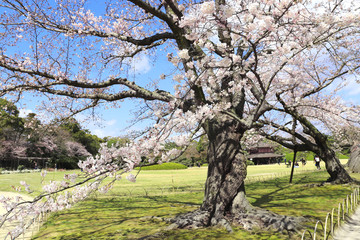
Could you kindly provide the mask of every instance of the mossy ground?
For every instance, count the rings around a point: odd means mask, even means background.
[[[119,181],[107,195],[95,195],[91,198],[67,210],[52,214],[32,239],[185,239],[287,239],[291,238],[298,239],[300,235],[289,237],[287,232],[274,232],[263,229],[255,229],[251,231],[246,231],[240,227],[234,226],[234,233],[229,234],[225,229],[220,228],[165,230],[168,224],[156,218],[151,217],[167,218],[196,209],[200,206],[203,196],[203,187],[206,176],[206,167],[181,170],[145,171],[140,173],[136,183],[125,181]],[[289,177],[285,176],[264,182],[254,182],[247,184],[246,188],[248,199],[254,206],[261,207],[280,214],[295,216],[305,216],[310,219],[309,226],[313,228],[315,220],[324,220],[326,215],[332,208],[336,208],[346,195],[352,192],[353,186],[349,185],[332,185],[316,186],[328,178],[328,173],[320,171],[294,175],[293,184],[289,184]],[[270,173],[289,173],[290,169],[278,164],[266,166],[249,166],[249,176],[252,177]],[[16,176],[0,175],[0,190],[9,190],[4,184]],[[34,179],[34,175],[21,175],[22,179],[29,178],[29,182],[33,184],[35,189],[41,190]],[[58,172],[48,174],[47,179],[60,179],[63,173]],[[313,164],[308,164],[308,168],[314,168]]]

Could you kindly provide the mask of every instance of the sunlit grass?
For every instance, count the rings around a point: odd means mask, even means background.
[[[138,174],[136,184],[124,180],[120,181],[116,184],[120,184],[121,188],[115,188],[117,193],[121,193],[125,195],[132,194],[140,194],[153,193],[155,192],[160,193],[171,188],[172,190],[188,188],[193,190],[198,189],[203,189],[207,172],[207,167],[193,167],[193,168],[174,170],[150,170],[142,171]],[[34,193],[31,195],[34,196],[42,190],[40,173],[19,173],[17,174],[6,174],[0,175],[0,191],[14,191],[13,186],[20,186],[20,181],[24,181],[29,184]],[[291,169],[282,164],[280,164],[249,166],[247,175],[250,180],[255,176],[261,176],[275,174],[290,174]],[[72,171],[49,171],[44,180],[45,182],[54,181],[59,181],[63,179],[65,173],[80,173],[79,169]],[[304,166],[295,167],[295,173],[308,170],[314,170],[315,168],[313,162],[309,162]],[[137,174],[138,172],[134,170],[132,174]]]
[[[30,195],[34,196],[37,194],[42,191],[42,178],[39,172],[35,172],[33,173],[27,173],[5,174],[0,174],[0,191],[15,191],[14,187],[21,186],[19,181],[25,181],[30,187],[34,192],[34,193]],[[80,171],[74,170],[72,171],[54,171],[48,172],[44,180],[44,183],[51,181],[59,181],[63,179],[65,173],[69,174],[77,172],[81,172]],[[27,194],[26,192],[22,192],[23,194]]]
[[[180,213],[191,211],[199,207],[203,199],[203,193],[207,170],[206,167],[195,167],[182,170],[173,170],[143,171],[138,174],[136,183],[132,183],[124,179],[117,182],[112,190],[106,195],[95,195],[90,199],[75,206],[71,209],[53,214],[42,227],[34,239],[137,239],[152,236],[146,239],[289,239],[288,234],[257,229],[249,232],[234,226],[234,233],[230,234],[223,229],[217,228],[166,231],[167,223],[151,218],[151,216],[170,218]],[[250,183],[246,188],[249,201],[255,206],[267,209],[280,214],[295,216],[306,216],[312,220],[319,219],[324,220],[326,214],[351,192],[352,187],[348,185],[327,185],[319,187],[313,185],[326,180],[328,176],[327,172],[318,171],[294,175],[293,184],[289,184],[290,169],[283,164],[274,164],[272,165],[248,166],[248,178],[271,174],[285,174],[287,175],[270,181]],[[0,191],[12,191],[11,185],[18,184],[20,180],[24,180],[37,191],[41,190],[39,173],[0,175]],[[63,179],[64,172],[49,172],[45,180],[46,181]],[[313,162],[308,162],[308,164],[295,169],[296,172],[315,169]]]
[[[289,239],[288,233],[266,231],[258,229],[248,232],[239,227],[234,226],[234,233],[230,234],[223,229],[217,228],[165,231],[167,224],[156,219],[151,219],[151,216],[170,218],[180,213],[187,212],[198,208],[202,201],[203,191],[199,189],[190,191],[186,186],[182,192],[172,192],[170,185],[168,191],[154,193],[147,196],[130,194],[125,195],[119,189],[124,187],[125,182],[116,185],[111,193],[105,196],[98,196],[88,200],[68,210],[54,214],[41,229],[35,239],[137,239],[148,236],[153,236],[147,239]],[[319,187],[313,185],[327,178],[327,172],[314,172],[295,176],[293,184],[288,184],[288,176],[264,182],[252,183],[247,186],[247,194],[250,201],[253,205],[279,213],[294,216],[306,216],[312,220],[325,218],[327,212],[337,205],[353,188],[348,185],[327,185]]]

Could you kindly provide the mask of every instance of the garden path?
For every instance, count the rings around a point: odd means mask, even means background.
[[[344,224],[338,229],[335,232],[334,236],[334,240],[360,240],[360,207],[357,207],[357,208],[352,216],[348,218]]]
[[[11,237],[10,236],[6,237],[10,230],[14,228],[16,225],[16,223],[14,222],[12,223],[7,223],[3,226],[0,229],[0,239],[11,239]],[[32,198],[28,196],[19,194],[20,193],[8,192],[0,192],[0,196],[2,196],[14,198],[17,196],[21,196],[26,200],[31,200]],[[36,226],[32,226],[31,228],[26,231],[26,233],[19,239],[23,239],[26,240],[31,239],[32,235],[35,230]],[[3,207],[4,206],[0,205],[0,216],[7,212],[6,211]]]

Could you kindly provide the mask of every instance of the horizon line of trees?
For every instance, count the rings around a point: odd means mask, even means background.
[[[36,113],[31,113],[24,117],[20,117],[20,113],[15,104],[5,99],[0,99],[0,168],[11,169],[26,168],[49,167],[65,168],[69,169],[78,168],[77,164],[79,160],[82,160],[91,155],[96,155],[101,144],[104,140],[95,135],[91,134],[89,130],[83,128],[75,118],[70,118],[63,121],[56,119],[49,123],[42,123],[37,117]]]
[[[0,99],[0,167],[9,169],[45,167],[54,167],[70,169],[78,168],[77,164],[79,160],[83,160],[87,157],[91,155],[95,156],[98,152],[101,143],[107,142],[108,146],[115,144],[123,145],[131,141],[127,138],[115,137],[107,137],[101,138],[91,133],[88,129],[84,129],[81,125],[75,118],[71,118],[61,121],[57,118],[48,124],[41,123],[34,112],[23,118],[19,116],[19,111],[15,104],[4,99]],[[187,166],[197,166],[207,163],[206,157],[207,153],[208,141],[204,135],[197,141],[194,140],[182,154],[171,162],[180,163]],[[292,150],[270,141],[276,145],[275,151],[284,155],[288,159],[291,154]],[[304,157],[308,160],[314,154],[307,151],[299,154],[297,158]],[[337,154],[348,155],[349,153],[348,146],[344,146]],[[175,148],[179,148],[175,143],[169,142],[166,147],[167,151]]]

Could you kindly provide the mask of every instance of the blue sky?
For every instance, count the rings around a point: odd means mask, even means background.
[[[128,130],[140,130],[150,122],[144,122],[136,124],[130,128],[128,128],[134,117],[132,112],[135,111],[138,104],[136,101],[129,99],[121,103],[121,107],[116,109],[112,108],[106,109],[103,107],[97,108],[95,112],[99,113],[95,119],[91,117],[91,111],[87,111],[79,114],[76,117],[85,129],[89,129],[92,133],[100,137],[111,136],[122,136],[127,134]],[[174,70],[173,65],[168,62],[164,54],[159,54],[159,58],[154,62],[147,56],[143,56],[132,64],[132,69],[130,74],[132,78],[145,83],[150,82],[151,79],[157,79],[163,73]],[[24,100],[26,101],[21,101],[18,105],[21,117],[25,117],[29,113],[39,113],[36,107],[40,102],[40,97],[34,97],[30,94],[26,94]],[[172,79],[166,79],[159,83],[159,88],[173,93],[172,83]],[[42,115],[40,114],[39,118],[42,119]]]
[[[128,130],[140,130],[149,122],[139,123],[129,129],[127,128],[134,117],[131,112],[135,110],[137,103],[132,100],[126,100],[122,103],[120,108],[112,109],[114,108],[104,109],[104,107],[97,108],[96,112],[99,113],[96,119],[89,117],[91,115],[91,111],[87,111],[79,114],[76,117],[81,123],[83,127],[89,130],[100,137],[111,136],[121,136],[126,134]],[[130,80],[135,80],[143,86],[150,82],[151,79],[158,79],[161,74],[174,70],[174,66],[167,61],[166,52],[160,52],[155,62],[148,56],[143,55],[138,59],[132,63],[130,70]],[[24,117],[29,113],[39,113],[36,107],[41,101],[39,97],[35,97],[29,94],[25,94],[25,98],[18,105],[22,117]],[[99,15],[105,13],[104,1],[92,0],[88,0],[86,4],[95,14]],[[173,93],[172,83],[172,79],[166,79],[159,83],[159,88]],[[40,119],[44,118],[40,113],[39,117]]]
[[[352,80],[340,93],[341,97],[348,101],[350,101],[356,103],[358,106],[360,103],[360,83],[355,82],[355,80]]]
[[[89,129],[94,134],[98,135],[99,137],[112,136],[120,136],[126,134],[125,128],[130,125],[130,120],[134,117],[131,113],[135,107],[135,103],[131,101],[125,101],[121,108],[113,109],[105,109],[101,108],[97,111],[100,113],[100,119],[96,120],[87,119],[87,113],[85,112],[78,115],[77,119],[81,121],[84,128]],[[143,56],[134,63],[132,67],[132,71],[131,75],[136,79],[141,79],[141,83],[146,82],[150,79],[158,78],[165,70],[169,71],[173,70],[173,66],[166,61],[166,53],[162,53],[155,63],[147,56]],[[344,88],[340,93],[344,100],[353,102],[356,104],[360,104],[360,84],[352,80],[349,85]],[[25,100],[27,104],[24,106],[24,102],[17,106],[20,108],[22,117],[31,112],[37,113],[36,106],[40,100],[33,97],[32,99],[28,94]],[[89,7],[96,10],[94,11],[98,14],[103,12],[103,2],[101,1],[89,0]],[[168,79],[159,84],[162,89],[172,92],[172,80]],[[142,128],[144,124],[138,124],[132,127],[132,130],[137,130]]]

